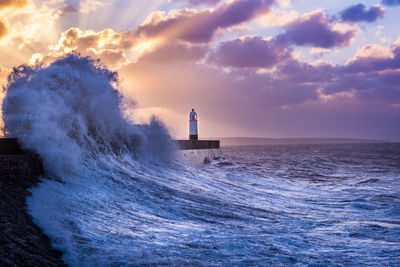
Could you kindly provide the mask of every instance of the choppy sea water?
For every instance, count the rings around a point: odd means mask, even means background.
[[[338,264],[361,265],[400,265],[400,144],[340,144],[306,145],[242,146],[222,148],[225,157],[196,168],[175,162],[155,164],[139,163],[128,158],[122,159],[105,158],[96,163],[96,169],[65,183],[47,181],[33,191],[33,197],[28,201],[31,213],[35,220],[52,239],[56,247],[63,250],[66,263],[73,265],[140,265],[280,265]]]

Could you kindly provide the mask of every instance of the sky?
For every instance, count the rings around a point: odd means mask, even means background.
[[[188,113],[195,108],[199,116],[199,138],[244,136],[251,137],[309,138],[332,137],[400,140],[400,0],[334,0],[88,0],[0,0],[0,85],[5,86],[12,68],[22,64],[49,64],[57,58],[73,51],[98,59],[111,70],[118,72],[120,82],[118,90],[128,99],[135,101],[135,109],[126,110],[126,116],[139,123],[145,123],[153,114],[164,122],[174,138],[188,138]]]

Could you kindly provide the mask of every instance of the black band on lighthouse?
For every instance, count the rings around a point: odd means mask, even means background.
[[[198,135],[189,135],[189,139],[192,140],[198,140]]]

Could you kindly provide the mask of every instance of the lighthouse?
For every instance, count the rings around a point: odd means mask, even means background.
[[[189,139],[192,140],[198,140],[198,133],[197,118],[198,120],[197,114],[193,108],[191,112],[190,111],[189,126]]]
[[[214,150],[220,148],[220,140],[198,140],[198,116],[194,109],[192,109],[189,115],[189,140],[176,140],[177,145],[179,149],[184,151],[189,150],[191,151],[184,154],[184,159],[188,159],[190,155],[194,156],[198,155],[198,159],[200,159],[204,153],[212,152]],[[208,154],[212,156],[205,156],[208,158],[207,162],[212,158],[216,158],[216,155]],[[200,154],[190,150],[203,150],[205,151]],[[205,159],[206,158],[201,159],[201,164]]]

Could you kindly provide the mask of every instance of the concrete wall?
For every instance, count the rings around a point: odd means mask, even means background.
[[[42,164],[39,158],[35,155],[21,150],[16,138],[0,138],[0,176],[7,177],[34,177],[43,174]],[[218,140],[176,140],[179,149],[176,153],[176,158],[181,161],[193,165],[200,165],[221,156],[220,143]]]
[[[18,179],[22,178],[35,177],[39,176],[43,174],[43,169],[41,160],[35,155],[23,154],[18,155],[0,155],[0,178],[7,177],[13,179],[13,178]]]
[[[20,147],[16,138],[0,138],[0,155],[12,155],[21,154],[23,153],[20,148]]]
[[[34,223],[31,216],[27,212],[26,201],[26,197],[30,195],[28,189],[36,185],[39,181],[38,176],[42,174],[43,170],[41,162],[39,158],[33,155],[16,154],[18,155],[0,155],[0,266],[65,266],[61,259],[62,252],[54,250],[51,246],[51,242]],[[7,151],[12,152],[9,148]]]
[[[43,170],[42,163],[38,156],[34,154],[22,151],[18,143],[17,139],[13,138],[0,138],[0,178],[8,177],[10,179],[25,177],[26,178],[39,176],[43,174]]]
[[[220,149],[194,149],[192,150],[180,150],[176,152],[176,157],[178,160],[191,165],[196,166],[206,163],[209,163],[209,161],[222,156],[222,153]]]
[[[176,140],[175,142],[180,150],[184,150],[201,149],[219,149],[220,147],[220,141],[218,140]]]

